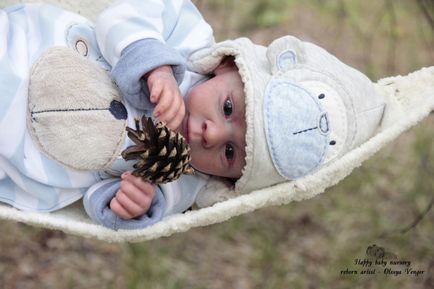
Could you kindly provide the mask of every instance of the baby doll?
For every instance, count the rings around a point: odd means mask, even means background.
[[[384,107],[383,101],[375,92],[370,81],[361,73],[347,66],[319,47],[288,36],[276,40],[267,47],[256,45],[244,38],[214,44],[211,29],[189,1],[157,3],[122,1],[105,11],[96,23],[96,37],[92,26],[80,16],[49,6],[26,5],[12,7],[0,12],[0,43],[7,43],[0,48],[0,62],[2,77],[0,88],[2,95],[0,117],[0,200],[22,209],[50,211],[64,207],[84,195],[85,208],[92,220],[114,229],[133,229],[148,226],[170,214],[182,212],[191,206],[199,191],[204,195],[212,195],[206,185],[210,180],[207,174],[236,180],[235,191],[241,194],[307,175],[341,156],[370,137],[379,123]],[[120,158],[120,151],[132,144],[125,136],[125,126],[133,127],[134,118],[142,114],[153,115],[184,135],[191,148],[192,165],[200,172],[194,176],[184,176],[174,182],[156,187],[136,179],[129,174],[133,164]],[[116,84],[115,86],[101,68],[109,71]],[[25,58],[13,51],[18,47],[24,50]],[[183,102],[179,95],[185,96],[185,108]]]
[[[211,29],[190,1],[178,2],[152,2],[122,1],[108,9],[100,16],[96,28],[81,16],[49,5],[17,5],[0,11],[2,46],[0,62],[3,77],[1,84],[2,97],[1,170],[1,200],[23,210],[53,211],[68,205],[84,195],[86,210],[95,221],[112,228],[136,228],[149,225],[166,215],[184,211],[190,207],[198,191],[207,180],[207,175],[185,176],[176,182],[156,187],[130,175],[133,162],[125,162],[120,155],[121,151],[132,144],[125,134],[125,126],[134,127],[134,119],[144,114],[165,122],[167,126],[184,134],[191,147],[192,163],[198,171],[234,178],[239,177],[244,163],[244,120],[242,84],[233,60],[223,61],[213,72],[212,78],[185,69],[185,58],[197,49],[214,45]],[[187,102],[187,115],[181,95],[186,95],[189,90],[191,96]],[[90,63],[110,72],[116,85],[101,71]],[[125,14],[113,15],[120,11],[132,13],[130,20],[122,19]],[[155,16],[160,12],[162,23],[152,26]],[[219,102],[211,108],[204,94]],[[222,130],[222,119],[227,121]]]

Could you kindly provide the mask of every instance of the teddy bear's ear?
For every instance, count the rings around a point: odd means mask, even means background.
[[[298,39],[292,36],[284,36],[273,41],[269,46],[267,50],[267,58],[271,65],[272,75],[279,71],[285,71],[292,68],[297,64],[304,62],[304,54],[303,43]]]

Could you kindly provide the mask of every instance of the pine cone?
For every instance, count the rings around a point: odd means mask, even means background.
[[[122,152],[122,156],[126,161],[135,159],[139,160],[134,165],[133,175],[140,177],[144,180],[155,184],[166,183],[178,179],[183,174],[193,174],[194,170],[190,164],[191,158],[189,154],[189,147],[184,138],[180,133],[176,133],[172,131],[161,122],[154,125],[152,119],[142,115],[141,121],[142,131],[140,128],[139,119],[135,119],[136,130],[129,127],[125,128],[128,132],[128,137],[136,144],[129,147]]]

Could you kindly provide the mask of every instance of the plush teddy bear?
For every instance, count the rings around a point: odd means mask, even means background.
[[[31,72],[28,99],[28,126],[34,141],[45,154],[57,161],[69,167],[80,170],[100,170],[109,169],[114,160],[119,156],[125,141],[127,120],[127,111],[122,102],[122,97],[114,83],[106,71],[72,49],[67,47],[53,47],[42,55],[34,65]],[[77,44],[85,53],[90,49],[84,41],[80,40]]]

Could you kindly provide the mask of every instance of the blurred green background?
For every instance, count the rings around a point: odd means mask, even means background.
[[[265,208],[220,224],[195,229],[166,238],[135,244],[111,244],[4,221],[0,221],[0,289],[15,288],[191,288],[265,288],[269,289],[300,288],[434,288],[434,209],[429,210],[434,194],[434,119],[432,115],[382,150],[338,185],[313,199],[284,206]],[[195,0],[196,4],[215,31],[217,40],[246,36],[261,44],[268,45],[273,39],[286,34],[291,34],[324,47],[345,62],[361,70],[374,80],[391,75],[406,74],[422,67],[434,65],[434,4],[432,0],[285,0],[259,0],[241,1]],[[418,276],[406,275],[402,265],[391,268],[403,272],[400,276],[384,275],[381,266],[374,267],[382,274],[343,276],[340,271],[348,269],[361,271],[362,267],[354,264],[354,260],[367,258],[365,251],[373,243],[384,248],[401,260],[411,261],[411,268],[425,271]]]

